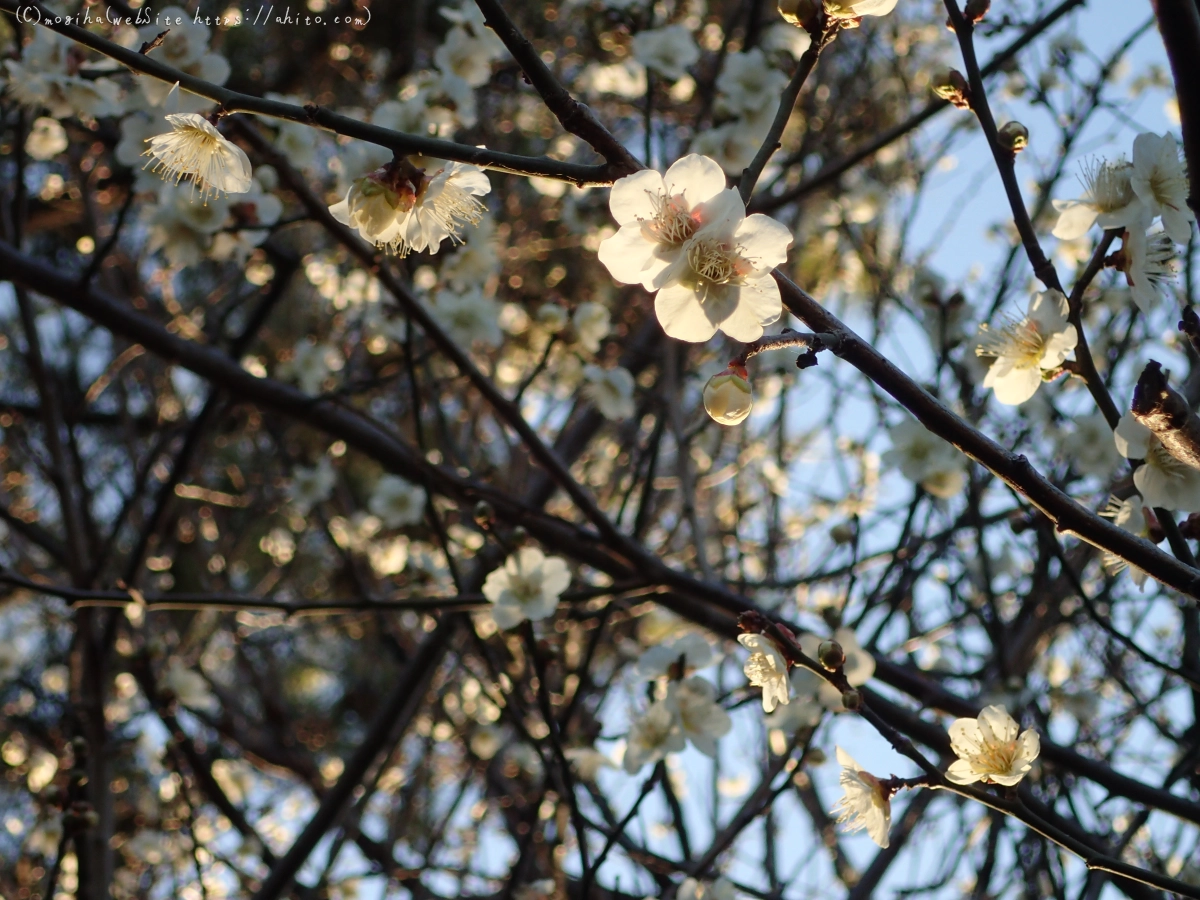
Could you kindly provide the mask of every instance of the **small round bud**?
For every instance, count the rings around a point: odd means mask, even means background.
[[[511,536],[511,542],[518,547],[524,545],[528,538],[528,531],[522,526],[517,526],[512,529]]]
[[[843,649],[837,641],[831,640],[826,640],[821,642],[818,648],[817,657],[822,666],[829,671],[835,671],[844,665],[846,657]]]
[[[807,28],[816,15],[818,8],[817,0],[779,0],[778,7],[780,14],[785,21],[797,27]]]
[[[970,105],[970,90],[967,80],[961,73],[954,69],[949,69],[936,74],[931,84],[932,91],[939,97],[948,101],[958,108],[968,109]]]
[[[964,9],[964,15],[971,22],[976,24],[983,20],[990,8],[991,0],[968,0]]]
[[[842,545],[850,543],[854,539],[855,531],[854,527],[850,523],[844,522],[834,526],[830,531],[830,536],[836,544]]]
[[[495,518],[495,511],[491,504],[486,501],[482,500],[476,503],[473,512],[473,517],[476,523],[482,527],[490,524]]]
[[[823,764],[827,761],[827,756],[823,751],[815,747],[811,747],[804,755],[803,760],[805,764],[813,766],[819,766]]]
[[[842,693],[842,702],[845,709],[851,711],[856,711],[861,709],[863,701],[862,695],[858,690],[850,689]]]
[[[830,605],[821,608],[820,613],[823,619],[830,629],[835,629],[841,626],[841,611],[838,607]]]
[[[730,426],[738,424],[748,417],[753,407],[753,396],[746,369],[741,366],[731,365],[726,371],[710,378],[704,389],[703,400],[705,408],[712,419],[720,424]]]
[[[998,129],[998,137],[1000,144],[1013,153],[1018,153],[1027,147],[1029,142],[1029,130],[1023,125],[1015,120],[1006,123]]]

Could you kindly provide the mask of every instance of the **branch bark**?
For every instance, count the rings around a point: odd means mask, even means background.
[[[1191,467],[1200,469],[1200,418],[1182,395],[1171,387],[1160,363],[1151,359],[1143,370],[1135,388],[1131,409],[1134,418],[1152,432],[1171,456]]]

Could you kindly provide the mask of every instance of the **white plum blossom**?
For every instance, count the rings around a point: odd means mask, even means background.
[[[477,37],[469,33],[466,28],[456,25],[448,31],[445,38],[434,54],[434,64],[441,73],[457,76],[473,88],[487,84],[491,77],[491,65],[493,61],[502,57],[505,51],[503,43],[490,30],[482,29],[485,36]]]
[[[683,659],[683,674],[689,674],[693,671],[703,669],[712,664],[715,656],[712,645],[703,635],[696,632],[687,632],[661,644],[651,647],[642,653],[635,666],[635,671],[639,678],[651,679],[667,675],[671,666]]]
[[[633,397],[635,382],[633,376],[628,370],[621,367],[606,369],[593,365],[587,365],[583,371],[585,384],[582,390],[584,396],[591,401],[606,419],[617,421],[628,418],[634,414],[635,408]]]
[[[60,123],[56,119],[48,117],[35,118],[25,142],[25,149],[31,158],[38,160],[50,160],[67,148],[68,141],[65,131]]]
[[[187,667],[179,658],[173,657],[168,664],[167,670],[160,683],[161,687],[171,692],[180,704],[189,708],[214,714],[219,709],[219,702],[211,691],[208,681],[199,673]]]
[[[635,60],[628,59],[622,62],[605,65],[593,62],[586,66],[575,82],[577,90],[592,96],[604,94],[612,94],[628,99],[645,96],[647,89],[647,78],[646,69]]]
[[[592,747],[573,747],[564,749],[564,755],[571,764],[577,775],[585,781],[595,781],[601,769],[610,768],[616,769],[616,766],[610,757]]]
[[[489,347],[496,347],[501,343],[502,337],[499,325],[500,308],[494,299],[485,296],[480,288],[474,288],[462,293],[439,291],[435,296],[431,308],[432,313],[454,340],[462,347],[469,348],[477,342]]]
[[[1135,168],[1122,157],[1114,161],[1092,160],[1084,165],[1081,179],[1085,189],[1083,197],[1075,200],[1054,200],[1053,205],[1060,213],[1052,234],[1061,240],[1070,241],[1083,237],[1094,223],[1105,229],[1129,226],[1143,219],[1146,214],[1145,208],[1130,182]]]
[[[766,110],[773,110],[789,78],[784,73],[770,66],[761,49],[756,47],[748,51],[728,54],[721,72],[716,81],[716,87],[719,92],[718,107],[723,111],[735,116],[746,114],[752,116],[760,115]]]
[[[654,310],[667,335],[693,343],[708,340],[719,330],[744,343],[761,338],[764,326],[779,319],[783,304],[770,270],[784,262],[792,237],[787,228],[761,213],[747,217],[738,192],[725,186],[725,175],[716,161],[692,153],[673,164],[664,176],[648,169],[620,179],[611,189],[610,210],[622,228],[600,245],[599,256],[615,279],[623,283],[640,283],[648,290],[657,290]]]
[[[1141,133],[1134,139],[1131,187],[1151,217],[1160,215],[1164,231],[1178,244],[1188,244],[1195,216],[1188,204],[1188,180],[1175,139],[1169,133],[1161,136],[1150,133]]]
[[[478,224],[486,207],[476,198],[490,192],[490,182],[480,167],[449,161],[431,177],[409,164],[399,165],[390,163],[354,181],[343,200],[329,207],[330,214],[342,224],[355,228],[363,239],[400,256],[426,250],[435,255],[445,238],[459,243],[464,226]]]
[[[162,249],[170,265],[177,266],[193,265],[206,257],[213,245],[214,237],[224,226],[228,218],[230,205],[228,198],[214,197],[204,204],[194,203],[193,190],[168,183],[160,183],[156,204],[145,208],[148,227],[147,251],[153,252]]]
[[[1100,510],[1100,515],[1111,518],[1117,526],[1143,539],[1149,539],[1149,520],[1142,496],[1135,494],[1123,501],[1115,497],[1110,497],[1104,509]],[[1108,572],[1115,574],[1127,568],[1134,583],[1143,591],[1147,576],[1145,571],[1131,565],[1124,559],[1110,551],[1105,551],[1103,555],[1103,565]]]
[[[1078,337],[1075,327],[1068,320],[1068,301],[1060,291],[1049,290],[1035,295],[1025,317],[1018,319],[1008,316],[1003,318],[999,327],[992,329],[985,325],[980,326],[980,343],[976,350],[977,356],[994,358],[984,381],[984,388],[993,388],[998,402],[1009,405],[1018,405],[1033,396],[1042,381],[1042,373],[1059,367],[1076,345]]]
[[[681,79],[686,73],[686,69],[697,62],[700,57],[700,51],[690,30],[681,24],[674,24],[643,31],[634,35],[631,41],[631,50],[634,59],[650,70],[672,82]]]
[[[554,303],[545,303],[537,309],[534,319],[538,327],[549,334],[556,334],[565,329],[569,321],[567,310],[563,307]],[[602,309],[607,318],[607,309],[599,304],[594,304]],[[599,339],[595,344],[599,349]]]
[[[703,391],[703,402],[707,413],[715,421],[723,425],[730,426],[738,424],[748,417],[753,408],[753,393],[744,367],[732,365],[723,372],[710,378]]]
[[[249,191],[228,202],[230,218],[229,225],[214,235],[209,255],[216,260],[234,260],[243,266],[254,249],[265,241],[271,232],[271,226],[278,222],[283,209],[282,201],[265,186],[274,184],[275,172],[270,166],[263,166],[255,173]]]
[[[897,4],[898,0],[824,0],[824,9],[829,16],[836,19],[855,19],[866,15],[881,16],[889,14]]]
[[[1110,477],[1121,459],[1110,439],[1112,430],[1103,414],[1098,412],[1076,418],[1073,430],[1060,437],[1060,453],[1068,458],[1080,473],[1100,478]]]
[[[930,494],[947,500],[961,493],[966,483],[965,458],[955,447],[931,432],[916,419],[908,418],[888,430],[893,446],[883,456],[884,464],[898,468],[905,477],[918,484]]]
[[[752,161],[762,142],[765,132],[757,123],[751,125],[747,121],[738,119],[714,128],[705,129],[695,136],[691,146],[694,151],[717,162],[723,171],[733,176],[738,176]]]
[[[697,154],[690,154],[675,162],[663,175],[649,169],[621,178],[611,188],[609,203],[611,212],[620,227],[617,233],[599,244],[598,257],[618,282],[629,284],[641,283],[648,291],[661,287],[658,279],[682,253],[684,245],[700,227],[713,219],[708,205],[726,190],[726,180],[722,168],[712,160]]]
[[[317,465],[312,467],[296,466],[293,470],[292,478],[287,490],[288,495],[293,507],[302,515],[307,515],[315,505],[328,499],[331,495],[336,482],[336,474],[328,456],[321,458]]]
[[[645,713],[632,722],[628,733],[623,762],[623,766],[627,773],[634,774],[648,763],[656,763],[670,753],[682,751],[685,747],[686,741],[678,714],[665,700],[658,700]]]
[[[728,733],[732,726],[731,718],[724,708],[716,702],[716,689],[711,683],[695,675],[678,682],[670,682],[665,700],[677,716],[683,735],[702,753],[712,758],[716,757],[718,739]]]
[[[77,115],[83,118],[96,118],[109,115],[120,115],[123,111],[119,84],[107,78],[86,79],[80,76],[79,45],[45,27],[34,27],[30,42],[21,49],[21,60],[5,60],[4,67],[8,75],[6,94],[19,104],[31,108],[45,107],[52,118],[59,119]]]
[[[572,315],[571,321],[577,340],[590,353],[599,352],[601,341],[611,332],[611,314],[603,304],[589,301],[579,305]]]
[[[1133,474],[1134,485],[1148,507],[1191,512],[1200,511],[1200,471],[1173,457],[1147,427],[1136,420],[1131,413],[1125,413],[1114,432],[1114,440],[1119,453],[1129,459],[1140,459],[1144,461]]]
[[[675,895],[678,900],[741,900],[741,896],[727,879],[722,877],[708,883],[689,877],[683,881]]]
[[[228,60],[222,54],[209,52],[210,29],[185,10],[174,5],[155,12],[161,17],[159,21],[182,19],[177,25],[174,21],[161,45],[152,52],[154,58],[172,67],[211,83],[221,85],[228,80],[231,70]],[[169,84],[157,78],[138,78],[146,101],[152,107],[162,106],[171,89]],[[214,101],[182,90],[178,98],[178,111],[186,113],[199,112],[212,106]],[[164,29],[159,24],[149,24],[137,30],[141,42],[153,42]]]
[[[170,114],[165,117],[173,130],[147,139],[150,148],[143,154],[152,157],[149,168],[176,185],[183,179],[191,181],[194,188],[199,188],[203,203],[213,196],[245,193],[251,188],[251,165],[245,152],[227,139],[203,116],[193,113]]]
[[[844,794],[835,806],[833,812],[838,814],[837,822],[845,825],[848,833],[864,829],[875,843],[882,848],[888,848],[891,819],[890,799],[878,778],[862,769],[848,753],[838,746],[836,750],[837,761],[842,767],[840,781]]]
[[[978,718],[959,718],[952,723],[949,729],[952,750],[959,758],[946,771],[947,780],[957,784],[970,784],[980,781],[1007,786],[1016,785],[1026,776],[1040,752],[1040,740],[1036,731],[1028,729],[1018,734],[1019,726],[1003,706],[992,705],[984,708]]]
[[[295,381],[306,394],[320,394],[324,384],[331,373],[338,371],[343,367],[344,361],[338,350],[329,344],[315,342],[310,338],[300,340],[293,348],[291,357],[279,366],[279,375],[284,378]]]
[[[1125,272],[1134,302],[1144,314],[1149,315],[1159,307],[1164,293],[1168,291],[1177,274],[1175,242],[1169,234],[1160,231],[1146,233],[1142,227],[1135,226],[1125,233]]]
[[[713,217],[686,241],[679,254],[655,281],[660,287],[655,299],[655,313],[668,336],[696,343],[710,339],[718,329],[737,341],[750,342],[762,337],[764,326],[778,320],[783,310],[780,293],[771,271],[785,262],[792,237],[787,227],[763,214],[747,216],[736,189],[727,189],[712,201]]]
[[[493,571],[487,576],[482,589],[484,595],[493,604],[491,611],[497,626],[502,629],[511,629],[524,620],[537,621],[549,617],[555,612],[559,598],[569,585],[571,577],[566,562],[558,557],[546,557],[540,549],[526,546],[507,559],[502,567]]]
[[[788,666],[787,662],[778,649],[773,640],[763,635],[746,633],[738,635],[738,641],[750,651],[750,656],[744,666],[744,673],[752,686],[760,686],[762,690],[762,704],[765,712],[770,713],[780,704],[788,704],[790,698],[789,691]]]
[[[764,722],[768,729],[781,731],[787,739],[800,728],[817,726],[826,707],[820,698],[821,688],[827,684],[822,677],[802,666],[792,668],[789,678],[791,697],[787,706],[781,706],[764,718]],[[839,693],[838,698],[838,708],[842,707]]]
[[[380,519],[387,528],[398,528],[419,523],[424,517],[427,499],[425,489],[397,475],[385,474],[377,481],[368,504],[369,511]]]

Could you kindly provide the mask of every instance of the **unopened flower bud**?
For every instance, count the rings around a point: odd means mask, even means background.
[[[831,640],[826,640],[821,642],[818,648],[817,657],[822,666],[829,671],[835,671],[844,665],[846,657],[843,649],[837,641]]]
[[[961,73],[954,69],[949,69],[936,74],[931,85],[934,93],[959,108],[965,109],[970,107],[970,89],[966,79]]]
[[[528,539],[528,532],[524,527],[519,525],[514,527],[511,533],[511,541],[515,546],[519,547],[525,544]]]
[[[807,28],[817,13],[818,3],[814,0],[779,0],[778,5],[779,12],[785,21],[798,27]]]
[[[1015,120],[1006,123],[998,129],[998,138],[1001,145],[1014,153],[1018,153],[1028,146],[1029,138],[1029,130],[1023,125]]]
[[[827,756],[823,751],[816,747],[812,747],[804,754],[803,761],[808,765],[815,766],[819,766],[823,764],[827,761]]]
[[[738,424],[747,418],[753,407],[753,396],[746,369],[741,366],[731,365],[726,371],[709,379],[704,389],[703,400],[705,408],[712,419],[720,424],[730,426]]]
[[[991,0],[968,0],[964,9],[964,14],[967,19],[973,23],[978,23],[983,20],[990,8]]]
[[[850,523],[844,522],[837,525],[830,529],[830,535],[834,542],[840,545],[849,543],[854,540],[855,529]]]
[[[476,523],[483,527],[490,525],[495,520],[495,510],[489,502],[482,500],[476,503],[473,512],[473,517]]]
[[[863,700],[862,695],[858,690],[850,689],[842,693],[842,702],[845,709],[851,711],[856,711],[861,709]]]

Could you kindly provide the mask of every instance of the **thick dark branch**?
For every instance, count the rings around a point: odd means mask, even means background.
[[[1059,534],[1071,534],[1090,544],[1113,553],[1174,588],[1194,597],[1200,597],[1200,573],[1141,539],[1083,507],[1041,475],[1023,455],[1014,454],[962,420],[791,281],[777,272],[785,306],[815,331],[840,335],[842,344],[836,352],[879,385],[931,430],[983,465],[1024,496],[1053,521]]]
[[[1177,98],[1190,186],[1189,204],[1195,210],[1200,202],[1200,106],[1200,11],[1195,0],[1156,0],[1154,6],[1165,48],[1170,62]]]
[[[644,168],[597,118],[589,107],[572,97],[554,76],[530,41],[521,34],[497,0],[476,0],[488,26],[497,34],[521,67],[528,80],[566,131],[580,137],[607,160],[612,180]]]
[[[1135,388],[1131,408],[1134,418],[1149,429],[1173,457],[1194,468],[1200,469],[1200,418],[1182,395],[1171,387],[1160,363],[1151,359],[1143,370]]]
[[[169,66],[149,56],[123,47],[81,27],[53,21],[53,16],[46,12],[42,18],[44,26],[127,66],[132,70],[172,84],[179,83],[180,88],[214,101],[224,113],[247,112],[316,126],[344,135],[386,147],[400,154],[416,154],[468,163],[495,170],[524,175],[535,175],[573,182],[578,185],[610,183],[628,172],[624,166],[604,165],[588,166],[540,157],[527,157],[398,132],[339,115],[312,104],[302,106],[260,98],[230,90]],[[0,10],[17,15],[19,10],[39,9],[38,5],[12,0],[0,0]]]

